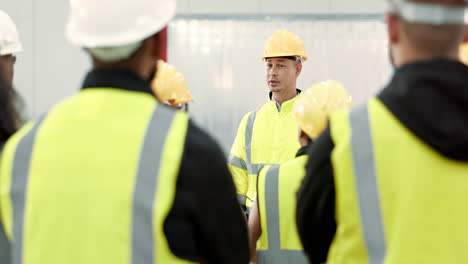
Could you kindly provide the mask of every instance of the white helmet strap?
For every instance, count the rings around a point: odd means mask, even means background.
[[[446,24],[468,24],[468,9],[465,7],[452,7],[426,3],[419,3],[410,1],[402,0],[391,0],[391,10],[389,11],[399,15],[405,20],[409,22],[418,23],[441,25]]]

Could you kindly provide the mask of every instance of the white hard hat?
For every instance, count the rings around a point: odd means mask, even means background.
[[[66,29],[66,37],[74,44],[81,47],[91,48],[114,47],[123,46],[141,41],[162,30],[174,16],[176,11],[176,5],[175,0],[70,0],[70,13],[68,23]]]
[[[436,1],[432,0],[419,1],[399,0],[390,0],[389,3],[390,12],[398,14],[405,20],[410,22],[417,23],[440,25],[447,24],[464,24],[468,25],[468,0],[440,0]]]
[[[0,10],[0,56],[15,54],[22,51],[22,45],[20,41],[18,32],[16,27],[14,23],[10,17],[4,11]]]

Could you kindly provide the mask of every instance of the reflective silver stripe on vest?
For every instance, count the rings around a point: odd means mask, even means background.
[[[133,201],[132,228],[132,264],[141,264],[154,263],[156,243],[154,236],[155,231],[153,225],[154,204],[156,196],[160,167],[163,151],[164,144],[170,128],[175,116],[176,112],[158,104],[154,112],[148,127],[143,144],[134,192]]]
[[[252,163],[251,156],[252,140],[253,136],[253,130],[257,112],[255,111],[253,111],[249,116],[247,122],[245,133],[245,144],[246,154],[247,164],[251,164]]]
[[[351,112],[350,116],[351,134],[351,140],[352,158],[354,169],[354,175],[358,196],[361,220],[361,225],[363,230],[365,243],[366,245],[370,264],[380,264],[384,263],[386,252],[386,246],[380,202],[377,181],[370,123],[369,119],[368,106],[363,106]]]
[[[1,212],[0,214],[0,263],[10,264],[11,262],[11,251],[10,253],[11,248],[10,244],[6,235],[4,225],[1,220]],[[0,143],[0,153],[2,152],[5,144],[4,143]],[[0,184],[1,186],[1,181]]]
[[[11,262],[11,246],[7,238],[3,223],[0,220],[0,263],[5,264],[10,264]]]
[[[242,159],[236,156],[231,154],[230,156],[229,154],[228,164],[229,164],[238,168],[242,169],[247,170],[247,166],[245,161]]]
[[[27,185],[28,181],[31,162],[31,157],[37,132],[45,117],[44,115],[36,122],[28,133],[19,140],[14,156],[10,192],[13,209],[13,238],[14,244],[12,247],[12,264],[21,264],[23,255],[23,241],[24,221],[24,217]]]
[[[246,158],[246,162],[248,173],[248,174],[253,175],[257,175],[264,166],[270,164],[253,164],[252,161],[252,146],[253,134],[254,124],[256,119],[257,111],[253,111],[249,116],[247,122],[245,133],[245,140]]]
[[[308,263],[303,251],[299,250],[282,250],[280,246],[280,229],[279,194],[278,190],[279,186],[278,182],[280,165],[272,165],[267,172],[265,182],[265,203],[267,230],[263,230],[263,232],[267,232],[268,236],[268,250],[262,251],[261,250],[257,251],[257,264],[279,264],[292,263],[297,264]],[[295,224],[294,222],[289,224]]]

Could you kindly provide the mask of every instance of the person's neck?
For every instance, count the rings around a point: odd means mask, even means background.
[[[285,102],[290,100],[294,98],[297,94],[296,88],[292,89],[288,89],[280,92],[274,92],[272,93],[272,97],[275,101],[281,105]]]
[[[421,61],[425,61],[438,58],[444,58],[454,60],[458,60],[458,55],[456,52],[452,52],[444,54],[439,54],[427,53],[416,50],[409,50],[405,52],[404,51],[404,55],[400,61],[399,65],[398,66],[400,67],[404,65],[413,63]]]
[[[301,137],[300,136],[299,141],[301,148],[307,147],[310,143],[310,139],[309,141],[308,137]]]
[[[142,66],[142,64],[135,63],[134,61],[125,61],[113,63],[106,63],[100,62],[94,59],[93,60],[93,68],[95,69],[118,70],[125,70],[130,71],[136,74],[143,79],[149,79],[151,75],[152,70],[146,68]]]

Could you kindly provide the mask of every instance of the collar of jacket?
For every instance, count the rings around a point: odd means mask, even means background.
[[[296,157],[301,157],[299,156],[307,155],[313,143],[314,142],[310,142],[309,144],[300,148],[296,154]]]
[[[143,79],[135,73],[131,71],[122,69],[94,69],[87,74],[81,89],[104,88],[112,88],[125,90],[130,91],[141,92],[150,94],[154,96],[150,85],[150,81]]]
[[[292,112],[293,106],[296,100],[300,98],[302,95],[301,91],[300,89],[296,89],[297,95],[292,99],[282,103],[281,105],[281,109],[280,113],[288,113]],[[278,110],[275,101],[272,100],[272,92],[270,92],[269,95],[269,99],[267,103],[269,110],[271,108],[278,112]]]
[[[377,96],[399,121],[419,138],[443,155],[455,160],[468,161],[468,127],[468,66],[454,60],[440,58],[431,60],[417,62],[400,67],[396,72],[390,84]]]

